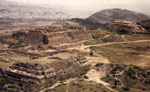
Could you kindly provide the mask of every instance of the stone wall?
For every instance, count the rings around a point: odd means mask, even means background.
[[[140,25],[139,24],[135,22],[122,20],[117,20],[119,21],[115,21],[111,23],[105,25],[105,27],[109,29],[117,32],[123,34],[136,33],[140,33],[144,34],[148,33],[146,34],[150,33]]]
[[[7,90],[11,90],[11,92],[17,92],[15,91],[26,92],[36,92],[45,88],[51,86],[58,81],[62,81],[68,78],[76,77],[80,77],[80,75],[85,74],[87,70],[86,69],[84,66],[82,66],[81,62],[85,60],[85,58],[75,58],[68,61],[64,61],[56,62],[50,64],[42,65],[37,64],[21,63],[17,63],[10,66],[10,69],[2,70],[4,71],[3,75],[2,72],[0,78],[4,79],[2,80],[0,80],[3,84],[0,84],[4,90],[7,89]]]

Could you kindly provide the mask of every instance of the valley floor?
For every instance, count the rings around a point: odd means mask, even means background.
[[[41,36],[48,36],[44,38],[51,41],[46,45],[41,42],[41,39],[39,39],[39,44],[31,44],[35,41],[31,42],[35,34],[30,33],[30,31],[26,31],[19,39],[20,34],[15,37],[8,37],[8,39],[2,39],[0,47],[5,47],[5,51],[1,49],[0,58],[0,68],[4,73],[0,71],[0,85],[2,85],[6,88],[13,89],[13,83],[19,80],[19,82],[22,81],[35,84],[39,84],[32,87],[36,89],[39,87],[38,92],[146,92],[150,92],[150,56],[150,38],[149,34],[128,34],[124,35],[115,33],[105,29],[100,28],[93,30],[85,30],[84,27],[78,27],[79,25],[75,24],[71,24],[71,27],[60,23],[58,27],[56,22],[55,26],[49,26],[43,27],[39,29],[41,33],[36,33]],[[20,90],[20,92],[24,92],[26,84],[20,84],[15,83]],[[7,79],[3,81],[4,77],[8,78],[12,78],[13,81],[9,80],[8,82]],[[13,73],[17,74],[16,79],[13,77]],[[15,43],[20,47],[13,47]],[[9,83],[7,85],[1,82]],[[35,37],[34,39],[38,42],[38,40]],[[20,76],[27,76],[25,77],[20,78]],[[28,71],[29,68],[33,72]],[[37,82],[37,78],[41,82]],[[21,45],[17,42],[22,42]],[[71,22],[65,22],[67,24]],[[25,39],[23,37],[25,33]],[[37,92],[37,90],[33,91],[33,92]],[[19,88],[18,86],[23,87]]]

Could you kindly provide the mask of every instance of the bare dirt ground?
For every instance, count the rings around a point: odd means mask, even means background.
[[[95,82],[96,83],[104,85],[104,86],[113,92],[119,92],[109,87],[110,84],[107,83],[101,80],[101,78],[102,78],[106,75],[107,67],[103,67],[99,70],[97,70],[93,68],[87,72],[86,76],[89,78],[84,80],[86,81]]]
[[[109,45],[118,44],[131,43],[137,43],[146,42],[150,42],[150,40],[136,40],[138,41],[134,41],[122,42],[113,42],[100,44],[94,45],[89,45],[84,47],[87,48],[93,46],[104,46]]]
[[[108,59],[100,55],[96,56],[85,56],[85,57],[87,61],[85,64],[86,65],[90,65],[91,67],[91,69],[87,72],[86,76],[89,78],[84,80],[86,81],[90,81],[96,83],[101,84],[108,88],[109,89],[113,91],[111,92],[117,92],[119,91],[113,90],[113,89],[109,87],[109,84],[101,80],[105,75],[106,77],[107,70],[108,72],[106,65],[105,67],[101,67],[101,69],[95,69],[95,67],[94,66],[99,63],[105,63],[109,64],[111,62]],[[55,47],[57,47],[67,45],[75,44],[79,43],[83,44],[81,46],[77,46],[69,48],[66,49],[69,50],[78,50],[82,52],[89,52],[87,53],[91,52],[90,47],[95,46],[102,46],[113,45],[118,44],[133,43],[150,42],[150,40],[144,40],[128,41],[125,37],[125,35],[123,35],[121,36],[124,41],[122,42],[112,42],[99,44],[93,45],[84,45],[83,43],[88,40],[80,41],[76,43],[70,43],[62,44]],[[71,79],[66,80],[62,82],[59,81],[52,86],[44,89],[39,92],[45,92],[47,90],[53,89],[63,84],[67,84],[66,92],[69,92],[69,83],[74,82],[72,81],[76,81],[79,79],[75,78],[71,78]],[[23,27],[21,28],[27,28],[26,25],[27,26],[30,24],[20,24],[19,23],[18,27],[16,23],[16,29],[13,30],[15,30],[19,28],[20,30],[19,25]],[[43,26],[43,23],[35,24],[37,23],[32,23],[31,25]],[[109,37],[111,35],[107,35],[101,38],[102,39]],[[5,28],[6,33],[9,33],[9,30],[10,29],[6,29]],[[150,58],[149,56],[145,56],[141,55],[141,57]],[[0,30],[0,36],[1,34],[1,33],[5,34],[2,32]],[[31,28],[34,26],[29,26],[31,27],[27,27],[29,28]],[[92,39],[91,39],[90,40],[94,40]],[[21,25],[25,25],[23,26]],[[7,32],[6,30],[7,30],[8,30]],[[60,31],[59,33],[61,33]],[[68,56],[67,54],[66,56]],[[62,57],[64,57],[63,55]]]
[[[59,81],[52,86],[44,89],[38,92],[45,92],[47,90],[53,89],[63,84],[67,84],[66,92],[70,92],[68,90],[69,86],[69,82],[70,83],[74,81],[77,81],[79,79],[75,78],[72,78],[68,79],[63,82],[61,82]]]
[[[105,85],[109,85],[109,84],[101,80],[100,79],[105,76],[105,71],[101,72],[96,70],[97,69],[93,69],[89,70],[87,74],[85,75],[89,78],[85,80],[88,81],[90,81],[98,83]]]
[[[111,92],[119,92],[115,90],[113,90],[113,89],[109,87],[109,84],[101,80],[101,78],[103,78],[106,74],[107,70],[106,67],[102,67],[101,69],[97,70],[96,68],[95,70],[93,66],[97,64],[98,63],[110,63],[108,59],[102,56],[94,57],[87,56],[86,59],[87,60],[86,64],[91,65],[92,68],[88,71],[86,75],[86,76],[89,78],[84,80],[87,81],[91,81],[96,83],[101,84],[105,86],[109,89],[113,91]],[[103,46],[117,44],[132,43],[137,43],[146,42],[150,42],[150,40],[143,40],[131,41],[127,41],[127,40],[124,36],[123,34],[122,38],[124,39],[124,42],[114,42],[101,44],[93,45],[86,45],[88,46],[84,45],[76,47],[68,48],[71,49],[76,49],[78,50],[88,52],[86,51],[90,52],[90,49],[89,48],[93,46]],[[140,56],[143,57],[150,58],[149,56]],[[110,36],[108,35],[109,36],[104,36],[106,37]]]
[[[30,30],[36,28],[46,27],[47,26],[52,25],[53,21],[51,22],[46,22],[48,21],[42,22],[43,21],[40,21],[36,22],[20,22],[22,23],[18,22],[20,23],[15,23],[10,25],[6,25],[0,26],[0,35],[6,36],[4,35],[9,35],[13,32],[16,32],[20,30]]]
[[[87,56],[86,59],[87,60],[86,64],[90,65],[89,64],[92,66],[94,66],[98,63],[110,63],[108,59],[102,56],[97,57],[93,57]]]
[[[125,38],[125,35],[123,35],[121,36],[124,41],[125,42],[129,41]]]

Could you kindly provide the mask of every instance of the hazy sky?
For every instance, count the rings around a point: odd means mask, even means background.
[[[148,11],[150,14],[150,0],[11,0],[9,1],[14,1],[27,4],[32,4],[47,5],[58,5],[63,6],[70,9],[83,10],[95,11],[107,8],[125,8],[127,9],[139,11],[147,13]]]
[[[143,4],[150,4],[150,1],[148,0],[12,0],[10,1],[15,1],[23,3],[39,4],[56,4],[63,5],[61,4],[66,5],[80,6],[83,5],[90,5],[105,4],[110,4],[108,5],[117,4],[121,4],[119,5],[128,4],[132,4],[136,5]]]

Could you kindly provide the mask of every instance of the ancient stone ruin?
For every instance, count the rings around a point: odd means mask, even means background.
[[[120,20],[116,20],[113,22],[105,25],[105,27],[111,30],[113,30],[120,34],[128,34],[137,33],[142,33],[143,34],[150,33],[140,25],[137,23],[132,21]]]

